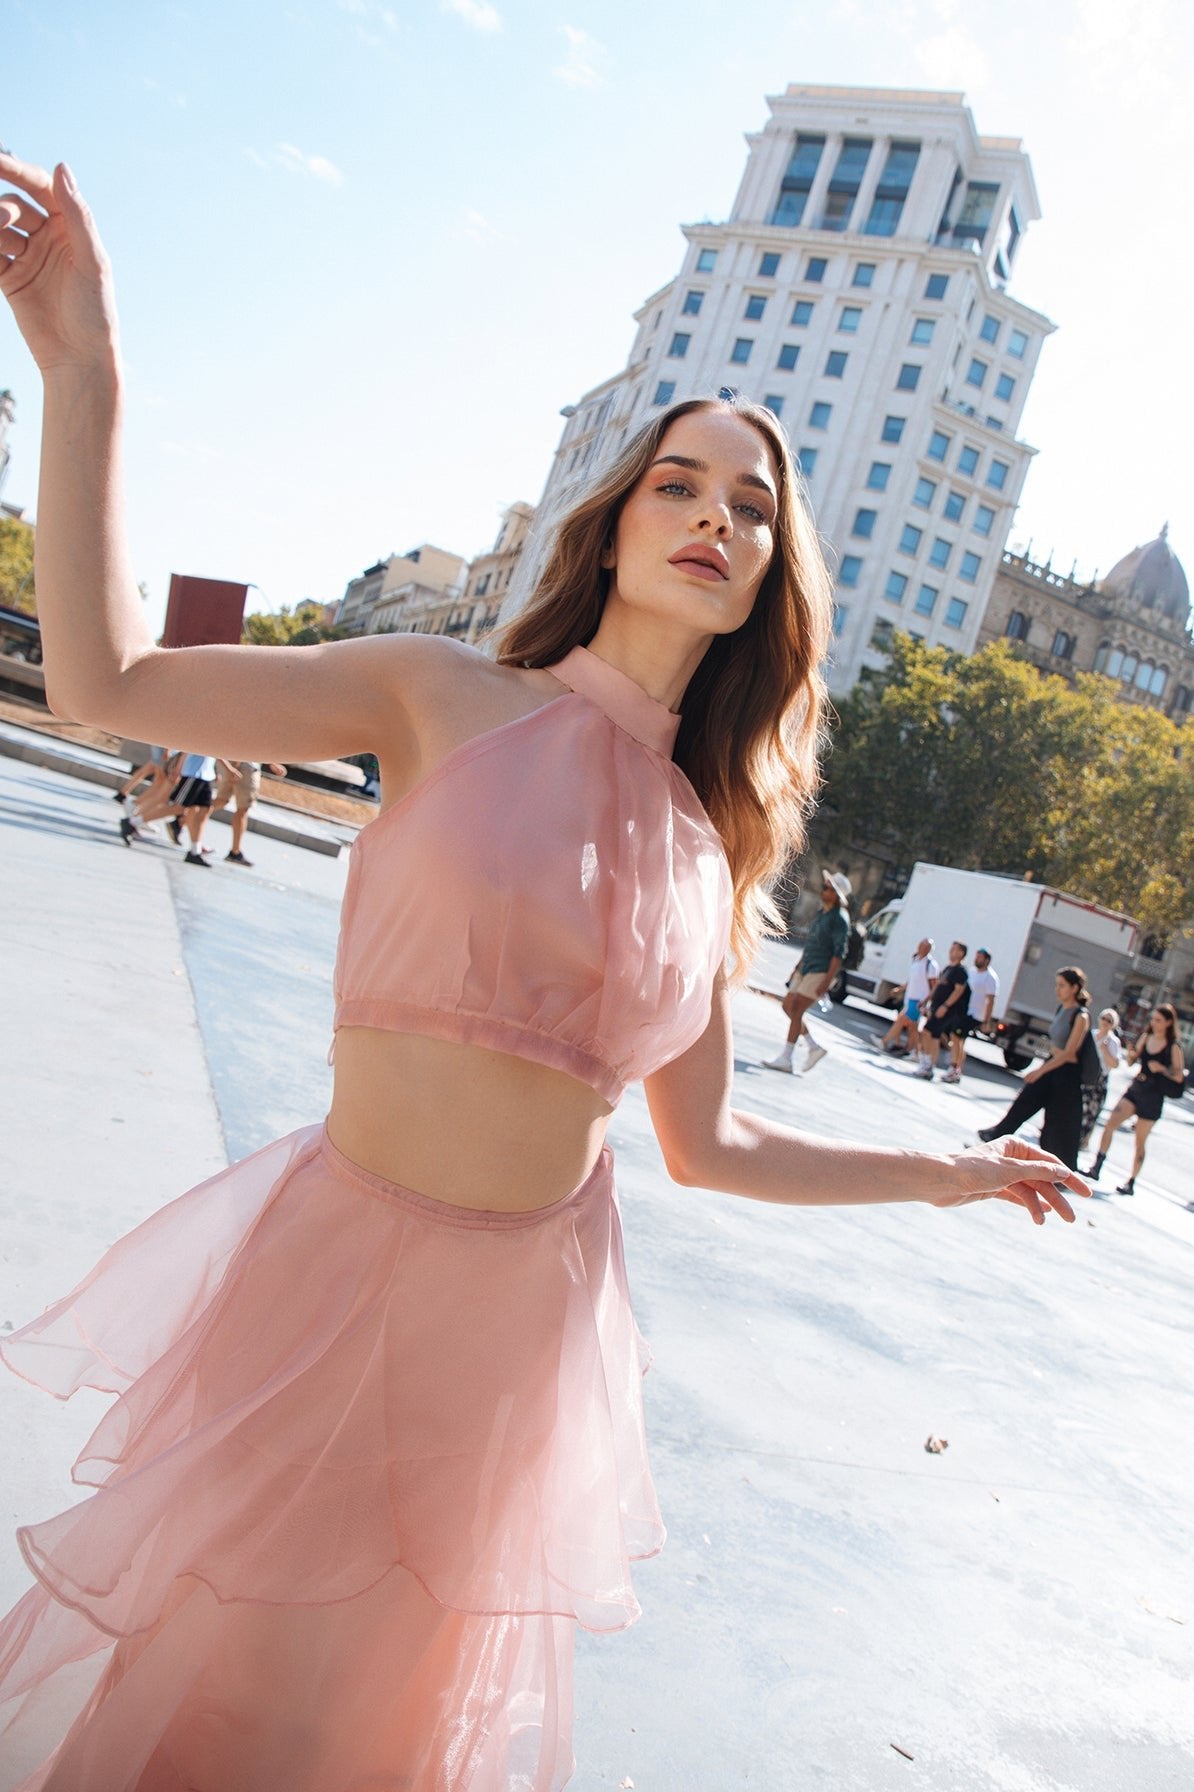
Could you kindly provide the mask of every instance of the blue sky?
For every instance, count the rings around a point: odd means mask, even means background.
[[[746,157],[742,134],[764,123],[764,96],[794,81],[964,90],[981,133],[1021,137],[1033,161],[1044,217],[1028,232],[1012,291],[1060,325],[1043,353],[1021,432],[1039,449],[1011,539],[1088,576],[1170,521],[1172,546],[1194,571],[1194,483],[1187,317],[1193,262],[1183,174],[1194,162],[1194,13],[1176,0],[1050,0],[822,0],[690,0],[670,7],[519,0],[206,0],[202,7],[141,0],[7,0],[0,139],[32,160],[69,159],[101,224],[116,270],[129,375],[128,467],[133,558],[159,620],[171,569],[254,582],[262,607],[339,596],[348,577],[379,555],[427,540],[470,556],[490,544],[504,503],[538,497],[566,403],[625,364],[635,306],[676,271],[683,247],[679,223],[726,216]],[[36,511],[38,396],[32,366],[7,316],[0,321],[0,378],[19,406],[5,499]]]

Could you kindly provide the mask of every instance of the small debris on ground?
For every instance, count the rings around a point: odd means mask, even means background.
[[[949,1447],[948,1439],[937,1437],[931,1433],[924,1444],[925,1452],[937,1454],[941,1453]]]
[[[916,1759],[911,1753],[893,1741],[890,1745],[894,1751],[898,1753],[903,1757],[911,1761]]]
[[[1184,1625],[1185,1621],[1182,1617],[1165,1608],[1155,1604],[1147,1598],[1140,1596],[1138,1602],[1144,1610],[1153,1615],[1159,1616],[1179,1625]]]

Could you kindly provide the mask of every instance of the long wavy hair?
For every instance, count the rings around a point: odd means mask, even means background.
[[[765,928],[782,924],[769,887],[788,858],[802,849],[818,786],[826,696],[822,668],[832,631],[832,585],[785,432],[772,412],[748,400],[691,399],[672,405],[637,433],[557,525],[541,574],[528,604],[501,632],[496,646],[499,663],[541,668],[557,662],[574,647],[591,643],[601,619],[612,576],[600,563],[627,499],[654,462],[669,427],[685,414],[706,409],[727,409],[757,430],[773,453],[778,475],[775,549],[749,618],[732,633],[715,636],[686,689],[674,759],[692,783],[724,844],[733,883],[734,913],[731,935],[735,979],[746,974]]]

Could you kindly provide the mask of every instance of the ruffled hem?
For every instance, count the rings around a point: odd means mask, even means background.
[[[293,1705],[307,1654],[348,1659],[388,1710],[404,1709],[413,1684],[426,1717],[418,1743],[398,1742],[390,1778],[357,1778],[345,1698],[297,1702],[292,1720],[319,1737],[343,1731],[349,1755],[335,1767],[309,1743],[324,1778],[258,1778],[253,1787],[440,1786],[435,1758],[482,1761],[513,1722],[532,1777],[456,1776],[443,1786],[555,1788],[567,1778],[566,1686],[573,1624],[617,1631],[638,1615],[628,1564],[661,1548],[663,1533],[647,1466],[640,1399],[645,1353],[630,1312],[609,1156],[571,1196],[535,1213],[485,1214],[434,1202],[357,1169],[314,1127],[289,1136],[190,1192],[117,1243],[76,1292],[0,1346],[9,1367],[64,1399],[84,1384],[118,1395],[74,1466],[75,1482],[97,1489],[83,1504],[17,1535],[38,1584],[0,1627],[0,1701],[15,1700],[18,1725],[90,1657],[109,1653],[78,1720],[89,1739],[127,1702],[147,1721],[140,1687],[158,1684],[164,1651],[190,1665],[189,1690],[164,1700],[164,1742],[190,1773],[190,1739],[234,1711],[238,1733]],[[268,1681],[216,1667],[208,1651],[227,1661],[277,1660]],[[178,1786],[231,1788],[204,1768]],[[173,1787],[164,1777],[126,1780],[129,1788]],[[62,1780],[112,1792],[119,1780]]]

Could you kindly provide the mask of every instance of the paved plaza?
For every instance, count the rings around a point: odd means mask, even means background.
[[[675,1187],[665,1177],[640,1090],[631,1091],[613,1122],[632,1288],[656,1360],[647,1384],[649,1440],[670,1543],[635,1575],[645,1616],[624,1636],[579,1639],[575,1792],[633,1786],[639,1792],[1186,1792],[1193,1783],[1194,1484],[1194,1101],[1173,1104],[1154,1133],[1138,1196],[1086,1202],[1072,1229],[992,1203],[950,1214],[924,1208],[791,1210]],[[0,1325],[9,1330],[73,1285],[114,1237],[223,1163],[324,1112],[329,1091],[330,977],[346,861],[254,835],[251,871],[219,863],[227,835],[213,828],[216,865],[201,872],[164,845],[124,848],[109,791],[50,769],[0,757],[0,889],[5,917]],[[783,1077],[758,1067],[783,1035],[782,1015],[766,993],[735,997],[736,1102],[824,1136],[929,1149],[957,1148],[1004,1109],[1016,1084],[988,1050],[960,1089],[924,1084],[867,1048],[886,1021],[854,1003],[811,1022],[832,1051],[810,1077]],[[69,1465],[105,1403],[84,1395],[64,1406],[0,1373],[0,1601],[7,1607],[27,1584],[11,1529],[70,1504]],[[768,946],[751,980],[777,991],[794,954]],[[1131,1140],[1119,1136],[1112,1168],[1127,1171]]]

